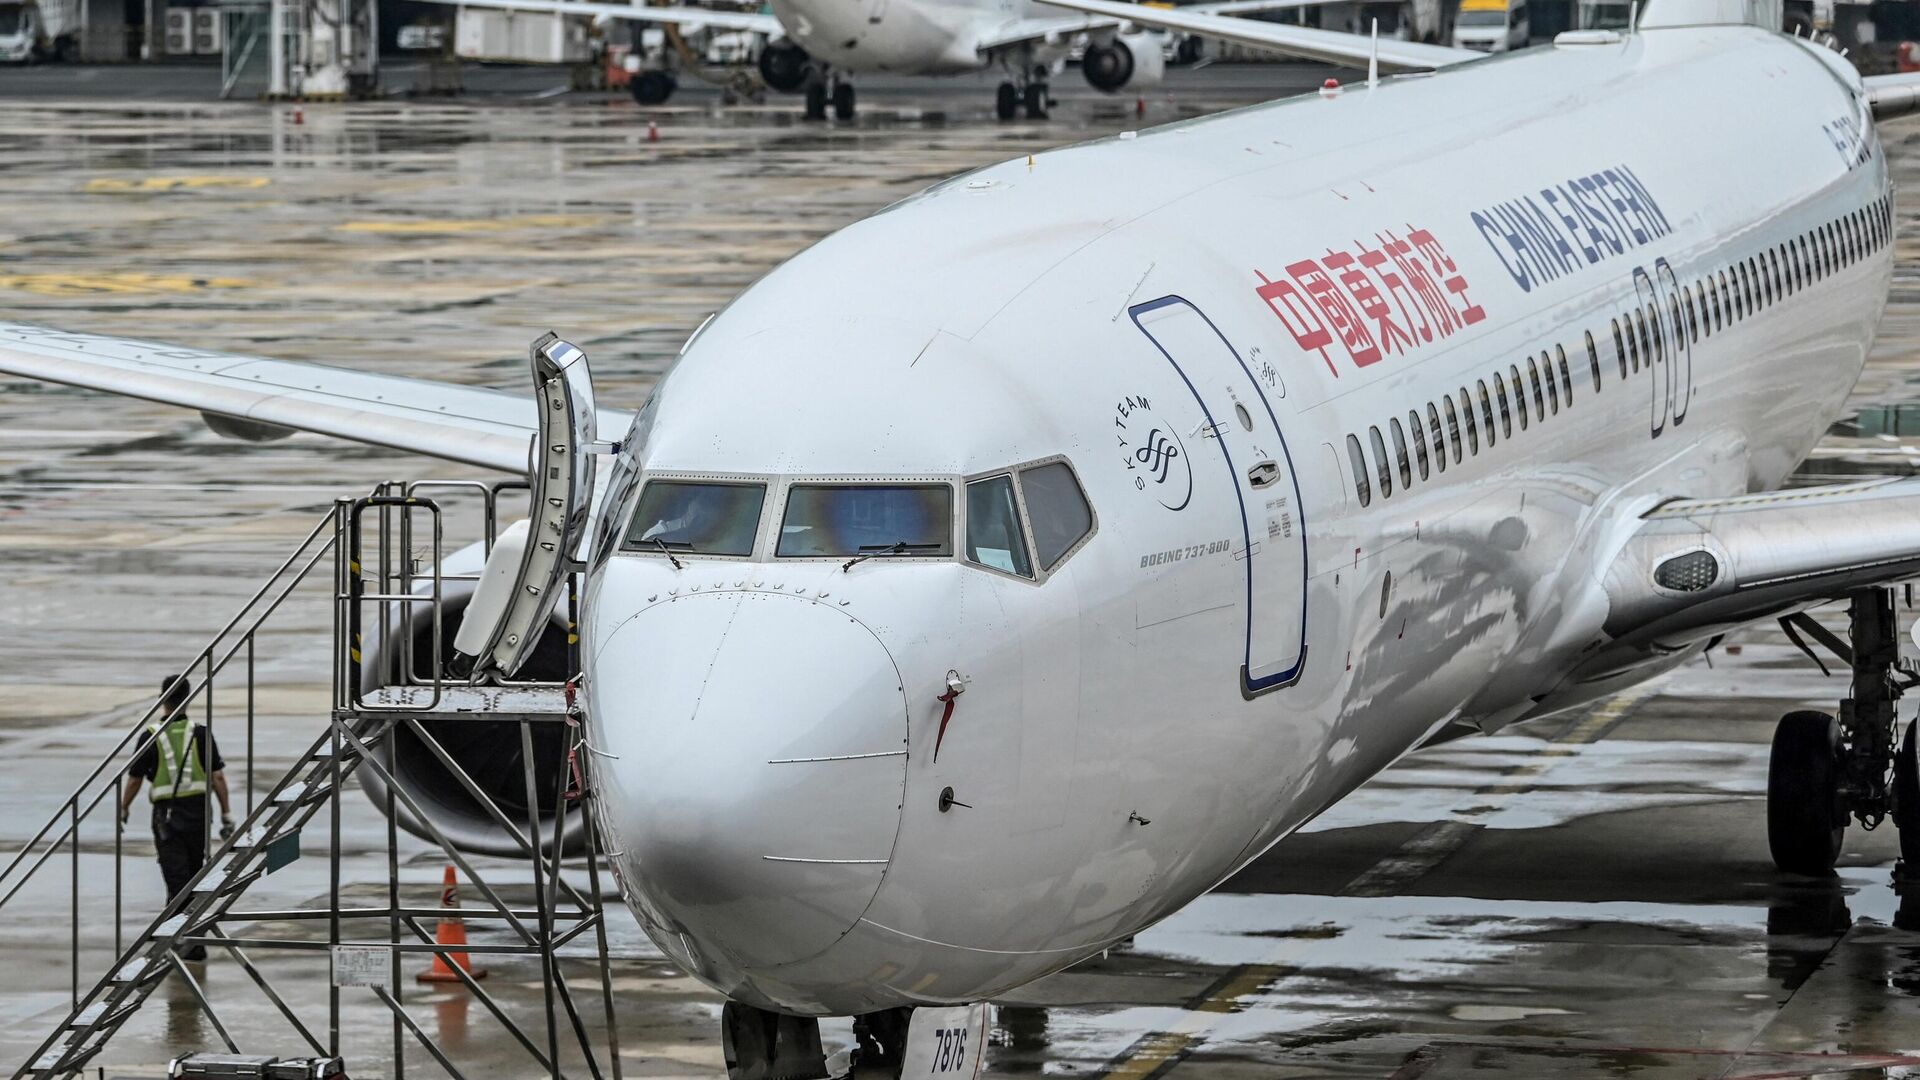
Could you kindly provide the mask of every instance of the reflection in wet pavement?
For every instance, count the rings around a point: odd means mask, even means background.
[[[1829,883],[1784,879],[1767,862],[1762,807],[1767,739],[1780,712],[1835,701],[1843,680],[1822,677],[1771,627],[1738,634],[1712,657],[1579,716],[1551,719],[1416,755],[1130,946],[1018,991],[999,1009],[989,1074],[1212,1078],[1920,1075],[1920,944],[1889,885],[1893,832],[1851,832],[1842,872]],[[854,127],[805,127],[780,110],[663,110],[663,141],[649,144],[630,105],[551,108],[395,104],[291,114],[252,106],[17,106],[0,111],[0,317],[517,388],[527,340],[552,327],[589,350],[607,402],[635,404],[698,322],[751,280],[825,233],[948,173],[1136,123],[1117,104],[1074,97],[1054,125],[978,123],[975,106],[882,112]],[[459,475],[459,469],[306,437],[255,447],[217,441],[191,414],[34,384],[0,383],[0,787],[0,837],[12,842],[145,705],[149,686],[221,623],[333,497],[390,477]],[[629,1076],[717,1075],[717,998],[678,972],[620,915],[614,965]],[[1836,432],[1806,475],[1909,470],[1916,439],[1915,296],[1900,294],[1856,399],[1871,409]],[[260,782],[282,767],[325,708],[324,600],[311,598],[262,650]],[[0,924],[10,979],[0,998],[0,1064],[49,1022],[66,991],[65,955],[33,920],[62,920],[65,894],[24,897],[34,918]],[[177,986],[128,1028],[107,1060],[134,1076],[215,1039]],[[518,1053],[462,992],[409,990],[424,1026],[505,1076]],[[1247,75],[1181,74],[1175,105],[1156,98],[1154,119],[1250,100]],[[287,1037],[236,971],[210,963],[206,983],[240,1028]],[[265,882],[260,905],[308,903],[326,887],[323,860],[305,859]],[[347,1019],[364,1038],[355,1075],[385,1075],[392,1047],[376,1005],[353,1001]],[[539,1008],[538,972],[502,960],[488,986],[510,1009]],[[408,902],[433,903],[441,866],[415,843],[402,863]],[[323,1001],[324,968],[295,956],[265,962],[271,978]],[[1886,130],[1904,191],[1915,188],[1917,124]],[[377,852],[385,829],[354,803],[347,846]],[[136,905],[158,902],[147,854],[127,858]],[[352,888],[385,890],[378,859],[350,858]],[[94,841],[85,874],[109,873],[110,849]],[[593,978],[584,950],[567,959],[576,984]]]

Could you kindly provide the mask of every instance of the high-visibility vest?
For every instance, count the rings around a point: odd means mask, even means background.
[[[154,802],[180,797],[204,795],[207,790],[207,781],[200,752],[202,725],[183,716],[163,726],[156,720],[147,729],[155,735],[153,741],[157,754],[156,770],[150,789],[150,799]]]

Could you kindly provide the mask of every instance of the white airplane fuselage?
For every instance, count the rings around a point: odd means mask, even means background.
[[[1587,683],[1572,675],[1603,637],[1605,567],[1655,502],[1776,487],[1835,418],[1864,361],[1891,277],[1890,245],[1852,239],[1883,227],[1889,177],[1850,67],[1825,48],[1749,27],[1647,31],[1618,44],[1538,49],[1334,96],[1293,99],[1010,162],[951,180],[838,233],[768,275],[696,335],[626,440],[609,512],[632,514],[634,478],[721,478],[769,485],[752,558],[619,551],[596,566],[583,616],[588,708],[609,843],[626,898],[652,940],[701,979],[743,1003],[811,1015],[985,999],[1077,961],[1177,910],[1450,723],[1496,725],[1589,701],[1685,660],[1693,651]],[[966,479],[1053,457],[1069,461],[1095,513],[1094,532],[1038,584],[952,558],[780,559],[770,552],[793,481],[951,482],[963,539]],[[1809,271],[1778,296],[1737,269],[1812,235]],[[1662,343],[1621,371],[1611,327],[1651,307]],[[1734,319],[1697,293],[1725,273],[1768,299]],[[1369,492],[1362,506],[1348,436],[1361,446]],[[1382,491],[1373,428],[1388,452],[1391,496]],[[1394,424],[1409,443],[1406,477],[1394,454]],[[965,682],[943,726],[949,672]],[[1528,367],[1546,354],[1549,403]]]
[[[1068,13],[1019,0],[771,0],[772,10],[792,40],[815,58],[846,72],[878,71],[932,75],[965,73],[986,67],[993,59],[975,47],[998,27],[1042,12],[1060,17]]]

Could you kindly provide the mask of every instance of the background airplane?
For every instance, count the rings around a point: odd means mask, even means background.
[[[1826,46],[1780,34],[1778,0],[1653,0],[1636,32],[1588,31],[1493,61],[1178,11],[1137,17],[1249,36],[1302,53],[1440,73],[1270,104],[1035,156],[945,182],[824,240],[765,277],[697,331],[627,431],[606,483],[553,492],[554,521],[597,518],[582,625],[590,739],[607,758],[599,800],[628,907],[662,951],[730,998],[722,1020],[742,1075],[804,1055],[811,1017],[852,1014],[893,1054],[922,1016],[989,999],[1095,953],[1180,908],[1415,747],[1581,706],[1698,656],[1731,627],[1848,599],[1850,640],[1816,637],[1853,669],[1852,695],[1837,711],[1790,712],[1777,728],[1768,794],[1769,842],[1783,870],[1830,871],[1849,820],[1896,822],[1909,863],[1920,845],[1920,763],[1896,724],[1899,648],[1889,584],[1920,576],[1920,480],[1774,491],[1838,413],[1872,340],[1893,270],[1889,173],[1873,120],[1920,109],[1920,75],[1863,78]],[[520,395],[9,325],[0,328],[0,370],[542,477],[582,459],[598,421],[583,383],[560,426]],[[542,340],[547,362],[584,381],[579,354]],[[1136,17],[1106,0],[1064,0],[1096,17]]]
[[[757,63],[766,85],[782,93],[803,92],[809,118],[824,118],[830,105],[838,119],[852,118],[857,105],[851,75],[864,71],[947,76],[998,68],[1007,76],[997,89],[996,108],[1001,119],[1011,119],[1023,109],[1029,117],[1044,117],[1049,107],[1048,83],[1078,36],[1089,38],[1080,64],[1088,83],[1101,91],[1116,92],[1159,85],[1165,66],[1162,35],[1135,28],[1124,18],[1070,13],[1026,0],[771,0],[772,14],[561,0],[440,0],[455,6],[556,13],[698,29],[744,30],[768,36]],[[676,85],[670,49],[656,66],[635,72],[631,86],[635,99],[646,105],[668,100]],[[1226,0],[1189,9],[1219,15],[1312,6],[1323,0]]]

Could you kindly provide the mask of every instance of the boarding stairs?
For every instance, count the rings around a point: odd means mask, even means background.
[[[65,1015],[26,1060],[10,1066],[14,1080],[70,1078],[95,1061],[169,975],[179,979],[231,1055],[250,1034],[227,1025],[182,953],[199,945],[239,968],[314,1056],[342,1057],[340,949],[385,949],[386,982],[361,983],[392,1013],[391,1076],[404,1077],[409,1039],[456,1079],[464,1072],[406,1008],[401,977],[401,956],[453,953],[437,945],[431,922],[443,910],[401,903],[396,812],[403,808],[426,829],[485,902],[453,912],[468,921],[494,920],[514,932],[511,944],[470,945],[460,951],[538,956],[546,982],[544,1040],[526,1030],[458,964],[448,965],[476,999],[524,1048],[540,1073],[558,1077],[577,1062],[585,1075],[620,1077],[618,1038],[607,968],[607,941],[586,747],[568,683],[515,683],[496,674],[479,686],[456,681],[440,660],[445,584],[469,575],[443,575],[443,503],[465,499],[489,551],[498,532],[502,497],[523,498],[527,483],[423,482],[382,484],[362,498],[338,500],[273,575],[193,660],[191,709],[212,730],[216,682],[243,684],[245,708],[245,777],[233,789],[238,821],[231,837],[209,845],[209,859],[184,895],[123,940],[123,828],[116,810],[120,768],[143,744],[159,706],[150,708],[0,871],[0,926],[11,917],[7,904],[66,864],[71,868],[71,993]],[[257,645],[262,631],[301,587],[325,584],[332,604],[332,709],[325,726],[288,769],[261,792],[253,776]],[[517,844],[533,872],[534,904],[510,905],[392,774],[381,750],[403,729],[431,751]],[[460,767],[422,722],[452,718],[519,725],[525,764],[527,818],[516,823]],[[342,906],[341,821],[347,782],[363,769],[381,780],[387,818],[387,903],[379,907]],[[82,827],[104,802],[113,822],[113,961],[88,984],[82,980],[82,945],[98,950],[100,935],[83,932]],[[326,813],[330,889],[321,906],[250,912],[238,906],[251,887],[300,856],[301,832]],[[276,948],[330,951],[326,1029],[303,1016],[249,953]],[[558,966],[556,951],[586,932],[597,942],[603,1015],[590,1026]],[[546,809],[535,800],[534,726],[566,725],[566,776],[553,778],[558,804]],[[430,622],[433,645],[428,671],[417,671],[413,648],[385,649],[378,672],[363,667],[361,645],[379,635],[410,633],[420,617]],[[569,813],[585,821],[586,854],[563,867],[561,835]],[[292,920],[302,927],[327,922],[326,940],[259,932],[259,925]],[[577,574],[565,578],[570,615],[577,604]],[[342,930],[383,926],[385,941]],[[541,836],[543,809],[552,810],[552,840]],[[226,689],[221,701],[231,711],[236,697]],[[89,903],[103,902],[89,881]]]

